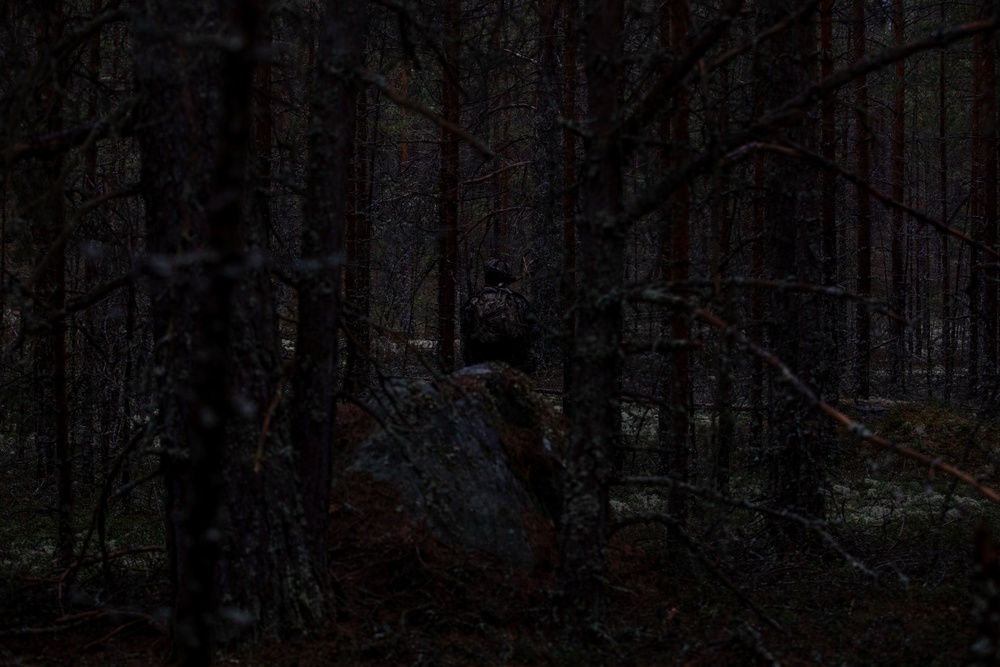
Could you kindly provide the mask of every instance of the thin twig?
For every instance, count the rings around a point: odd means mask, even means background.
[[[1000,252],[976,240],[970,236],[948,225],[946,221],[939,220],[902,202],[896,200],[876,188],[865,179],[818,154],[795,145],[784,145],[762,142],[751,142],[731,152],[724,159],[724,164],[731,163],[753,152],[762,151],[777,153],[808,162],[835,173],[867,193],[884,205],[899,210],[921,224],[929,226],[944,234],[949,235],[991,257],[1000,261]]]
[[[361,79],[376,87],[392,101],[398,105],[412,110],[422,115],[443,129],[454,134],[467,143],[482,155],[484,159],[490,160],[495,157],[494,151],[465,129],[447,120],[438,113],[426,106],[397,91],[390,86],[383,76],[366,70],[361,70]]]
[[[937,458],[924,454],[905,446],[894,443],[883,437],[876,435],[860,422],[856,422],[836,408],[822,400],[783,362],[776,355],[757,344],[724,320],[703,308],[698,308],[684,298],[663,291],[645,290],[644,300],[690,308],[697,319],[733,336],[735,341],[780,373],[783,379],[787,381],[808,404],[833,419],[855,436],[883,450],[894,452],[923,464],[933,471],[939,471],[960,481],[994,502],[1000,504],[1000,493],[982,484],[971,475]]]

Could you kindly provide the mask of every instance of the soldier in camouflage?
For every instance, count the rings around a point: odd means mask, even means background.
[[[468,365],[489,361],[501,361],[530,374],[534,370],[536,363],[532,348],[539,335],[539,328],[530,304],[523,295],[508,288],[517,279],[513,277],[506,261],[492,258],[485,263],[485,287],[463,304],[461,311],[461,336],[464,362]]]

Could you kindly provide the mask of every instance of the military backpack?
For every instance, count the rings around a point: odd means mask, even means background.
[[[462,312],[463,329],[473,341],[484,344],[494,344],[505,341],[513,341],[525,337],[528,331],[527,311],[528,307],[524,299],[507,288],[487,286],[483,288],[477,295],[469,299]]]

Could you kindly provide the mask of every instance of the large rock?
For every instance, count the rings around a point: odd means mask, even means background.
[[[526,569],[552,565],[556,553],[555,530],[561,509],[561,445],[564,433],[559,416],[532,391],[528,377],[501,364],[474,365],[436,382],[395,381],[364,410],[356,406],[341,411],[338,427],[338,463],[331,510],[334,534],[354,531],[396,539],[421,533],[463,550],[481,552]]]

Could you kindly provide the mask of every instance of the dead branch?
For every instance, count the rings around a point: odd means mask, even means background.
[[[698,63],[704,55],[720,38],[737,15],[742,4],[742,0],[729,0],[719,11],[719,18],[703,31],[698,40],[683,54],[678,62],[655,81],[649,91],[638,103],[634,112],[623,124],[623,133],[627,136],[637,135],[643,126],[653,118],[656,113],[664,107],[665,98],[672,94],[674,89]],[[806,5],[816,4],[814,0]]]
[[[698,176],[716,170],[727,156],[759,141],[761,136],[772,136],[780,126],[794,120],[810,104],[833,93],[859,76],[876,70],[925,50],[945,47],[961,39],[996,29],[1000,22],[996,19],[988,19],[964,24],[950,30],[940,30],[929,37],[887,50],[873,57],[866,58],[832,74],[798,95],[769,111],[745,128],[715,140],[703,151],[647,188],[633,195],[626,201],[622,211],[613,223],[623,229],[661,206],[677,188]],[[889,200],[879,192],[883,201]]]
[[[0,155],[0,159],[8,166],[20,160],[32,158],[44,158],[60,154],[93,141],[107,138],[111,136],[122,137],[131,135],[134,130],[134,122],[129,114],[134,102],[130,100],[114,110],[104,118],[82,124],[66,130],[37,137],[23,139],[7,146]]]
[[[454,134],[474,148],[485,160],[492,160],[495,156],[494,151],[465,129],[448,121],[438,113],[426,106],[393,89],[382,76],[363,69],[360,73],[362,80],[374,86],[393,102],[400,106],[414,111],[422,115],[441,128]]]
[[[721,286],[772,289],[803,293],[814,293],[825,297],[841,299],[862,303],[874,311],[885,315],[891,319],[906,322],[905,317],[889,309],[885,301],[854,293],[837,286],[826,286],[817,284],[743,277],[738,276],[726,279],[672,281],[640,284],[630,287],[630,292],[626,294],[626,299],[633,301],[643,301],[643,290],[651,288],[676,292],[688,290],[692,288],[715,288]]]
[[[855,436],[883,450],[896,453],[925,465],[930,471],[939,471],[971,487],[995,503],[1000,504],[1000,493],[982,484],[971,475],[937,458],[924,454],[905,446],[894,443],[883,437],[876,435],[860,422],[856,422],[836,408],[823,401],[783,362],[773,353],[752,341],[743,333],[724,320],[703,308],[698,308],[685,299],[662,291],[646,290],[643,296],[644,300],[690,308],[697,319],[733,336],[734,340],[778,372],[808,404],[834,420]]]
[[[864,179],[818,154],[795,145],[784,145],[762,142],[751,142],[725,155],[724,163],[730,163],[756,151],[766,151],[780,154],[805,161],[835,173],[857,187],[863,190],[885,206],[899,210],[920,224],[931,227],[943,234],[950,236],[1000,261],[1000,252],[976,240],[970,236],[929,215],[891,197],[876,188]]]
[[[1000,23],[997,17],[965,23],[949,30],[941,29],[922,39],[915,40],[899,46],[887,49],[878,54],[861,59],[821,80],[798,95],[763,115],[759,120],[759,124],[763,126],[775,127],[795,118],[805,109],[814,103],[853,81],[857,76],[870,73],[926,50],[946,47],[955,42],[982,33],[996,30]]]

